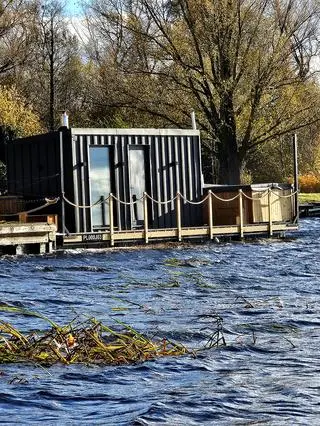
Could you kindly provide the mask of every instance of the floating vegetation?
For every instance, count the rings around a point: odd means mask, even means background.
[[[209,332],[207,335],[208,340],[207,341],[201,350],[210,349],[215,347],[217,348],[220,346],[226,346],[226,343],[223,332],[223,320],[221,316],[217,314],[213,313],[214,314],[206,314],[198,316],[199,321],[205,320],[208,324],[208,321],[211,322],[209,329],[208,326],[201,330]],[[215,330],[216,331],[212,332],[212,322],[215,326]]]
[[[166,266],[177,267],[197,267],[205,265],[210,265],[210,262],[206,260],[200,259],[196,259],[192,258],[188,259],[170,258],[166,259],[164,263]]]
[[[271,299],[250,301],[246,298],[242,296],[237,296],[236,298],[236,302],[240,300],[245,303],[244,304],[244,308],[247,309],[256,309],[262,307],[270,307],[270,306],[274,307],[278,309],[282,309],[284,306],[283,302],[279,297],[275,297]]]
[[[1,306],[0,310],[34,316],[48,320],[51,326],[50,330],[42,331],[34,331],[30,333],[22,333],[11,324],[0,320],[0,363],[30,362],[49,366],[57,363],[68,364],[78,363],[115,365],[135,363],[166,356],[179,356],[192,353],[185,346],[171,342],[167,339],[151,340],[124,323],[116,321],[122,330],[117,331],[92,318],[82,322],[74,320],[68,325],[61,327],[40,314],[15,307]]]

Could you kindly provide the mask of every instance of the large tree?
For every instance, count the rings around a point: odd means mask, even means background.
[[[312,76],[312,59],[318,52],[317,32],[319,20],[318,0],[103,0],[92,0],[89,20],[95,56],[98,69],[99,93],[107,96],[98,96],[99,103],[109,107],[132,109],[165,120],[168,124],[185,126],[191,110],[195,110],[207,149],[218,161],[218,181],[222,183],[239,183],[241,170],[250,154],[264,144],[319,120],[319,114],[315,107],[318,103],[319,94],[308,81]]]
[[[80,55],[77,36],[72,33],[68,20],[64,15],[63,3],[59,0],[34,0],[33,13],[27,28],[30,40],[28,61],[19,68],[12,79],[32,105],[41,118],[45,127],[52,130],[59,126],[61,112],[64,110],[73,111],[81,108],[80,102],[82,63]]]
[[[5,0],[0,2],[0,77],[2,78],[12,71],[18,66],[24,63],[28,57],[29,50],[30,34],[27,28],[32,14],[33,0]]]
[[[6,190],[6,177],[5,154],[5,144],[10,142],[11,139],[18,137],[29,136],[38,133],[43,130],[39,118],[28,104],[28,103],[14,87],[9,88],[0,85],[0,194]]]

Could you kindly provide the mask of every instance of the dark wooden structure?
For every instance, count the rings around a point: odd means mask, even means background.
[[[195,130],[165,129],[97,129],[63,128],[58,131],[16,140],[7,145],[7,166],[9,194],[22,196],[27,200],[52,197],[60,197],[60,202],[47,208],[45,213],[57,214],[60,218],[59,229],[64,233],[83,233],[107,230],[110,226],[109,193],[114,194],[113,213],[114,226],[121,231],[144,227],[143,205],[143,193],[148,192],[148,227],[153,228],[169,228],[177,225],[174,198],[179,191],[182,195],[181,212],[183,226],[193,226],[201,224],[202,218],[201,208],[197,205],[186,203],[184,199],[196,202],[202,199],[202,180],[200,142],[199,132]],[[171,203],[166,202],[171,199]]]
[[[295,201],[293,194],[293,186],[289,184],[269,183],[267,184],[239,185],[206,185],[204,191],[204,197],[210,189],[214,195],[214,199],[212,204],[213,224],[217,226],[220,225],[234,225],[240,223],[240,217],[244,224],[251,224],[269,222],[269,216],[271,216],[273,222],[292,222],[296,220]],[[207,217],[207,202],[204,211],[204,218]],[[239,190],[243,194],[239,203]]]
[[[42,221],[46,224],[58,229],[57,242],[58,247],[74,247],[111,246],[132,243],[190,239],[209,240],[222,237],[273,236],[297,229],[297,191],[291,185],[275,184],[235,186],[204,185],[202,181],[200,137],[198,130],[162,129],[98,129],[62,128],[57,131],[16,140],[8,144],[6,153],[8,185],[10,197],[2,205],[3,213],[12,207],[13,216],[17,215],[20,222],[37,224]],[[55,245],[53,239],[43,244]],[[17,210],[22,201],[23,211]],[[10,234],[4,238],[10,243]]]

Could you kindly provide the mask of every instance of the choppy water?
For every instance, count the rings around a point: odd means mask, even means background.
[[[205,351],[196,358],[190,356],[166,358],[131,366],[108,367],[94,366],[55,366],[46,370],[31,365],[0,365],[0,424],[92,425],[247,425],[255,424],[278,425],[320,425],[320,277],[319,255],[320,249],[320,219],[302,220],[300,229],[291,240],[198,245],[191,248],[102,252],[75,252],[62,255],[0,258],[0,279],[1,301],[39,311],[63,325],[79,314],[92,315],[106,323],[112,323],[112,316],[147,334],[162,336],[185,343],[191,349],[203,344],[214,327],[214,314],[222,316],[227,347]],[[11,321],[24,330],[44,326],[40,319],[15,317],[1,312],[0,318]]]

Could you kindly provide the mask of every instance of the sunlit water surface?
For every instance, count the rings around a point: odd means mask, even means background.
[[[320,425],[320,320],[319,313],[320,291],[320,218],[301,221],[300,230],[287,240],[265,240],[236,243],[207,244],[163,249],[108,251],[80,251],[48,256],[0,257],[0,278],[1,302],[38,311],[63,325],[78,315],[93,316],[109,325],[118,319],[151,336],[155,335],[184,343],[190,348],[201,348],[215,329],[215,315],[222,316],[226,347],[204,351],[198,356],[169,357],[130,366],[56,366],[46,369],[32,365],[0,365],[0,402],[1,424],[92,425],[244,425],[255,424],[278,425]],[[23,330],[47,327],[40,319],[1,313],[1,319],[10,321]]]

